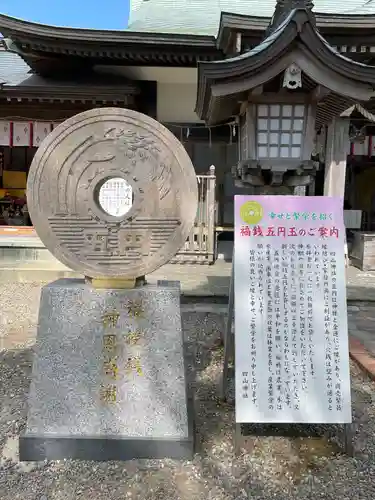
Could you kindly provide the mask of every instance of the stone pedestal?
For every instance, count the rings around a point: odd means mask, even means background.
[[[34,460],[48,459],[123,460],[138,458],[161,458],[165,457],[189,459],[193,453],[193,418],[191,401],[188,396],[180,311],[180,294],[179,283],[163,282],[154,287],[149,285],[129,290],[95,290],[81,279],[61,279],[43,288],[41,297],[37,341],[28,403],[29,407],[25,434],[20,439],[20,460]]]
[[[358,268],[364,271],[375,271],[375,232],[369,232],[355,231],[354,236],[352,248],[350,254],[350,258],[353,265]]]

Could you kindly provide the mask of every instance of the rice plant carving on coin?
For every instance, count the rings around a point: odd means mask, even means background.
[[[198,200],[196,174],[190,159],[183,146],[171,132],[152,118],[131,110],[116,108],[102,108],[83,112],[58,125],[43,142],[36,153],[29,172],[27,188],[28,207],[33,224],[42,241],[55,257],[68,267],[87,276],[95,278],[118,276],[127,279],[132,279],[152,272],[169,261],[184,244],[194,222]]]

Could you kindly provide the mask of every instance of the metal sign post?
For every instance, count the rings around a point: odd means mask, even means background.
[[[228,380],[230,359],[234,357],[234,326],[233,322],[234,316],[234,253],[233,251],[229,294],[227,315],[226,324],[225,328],[223,341],[224,345],[224,359],[223,372],[221,392],[222,399],[227,400]]]

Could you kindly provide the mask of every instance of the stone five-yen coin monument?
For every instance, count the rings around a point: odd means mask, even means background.
[[[41,144],[31,165],[27,188],[28,205],[32,221],[39,236],[51,253],[65,265],[83,275],[86,279],[60,279],[44,287],[41,295],[37,339],[28,404],[27,427],[20,441],[20,460],[34,460],[72,458],[94,460],[123,460],[137,458],[190,458],[193,453],[193,418],[191,401],[187,387],[180,309],[180,288],[178,282],[160,282],[156,285],[148,285],[143,278],[172,259],[184,244],[195,219],[197,208],[197,182],[193,166],[182,144],[164,127],[150,117],[127,109],[101,108],[81,113],[60,124]]]

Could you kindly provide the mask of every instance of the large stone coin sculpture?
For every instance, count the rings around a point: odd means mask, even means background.
[[[169,261],[183,245],[194,222],[197,206],[197,182],[193,166],[184,148],[171,132],[151,118],[136,112],[117,108],[93,109],[77,115],[58,126],[39,147],[30,169],[27,188],[29,213],[38,235],[49,250],[63,263],[72,269],[94,278],[114,276],[125,278],[134,278],[150,273]],[[114,179],[126,186],[130,197],[129,210],[120,215],[116,215],[116,199],[106,211],[101,205],[101,191]]]
[[[59,125],[41,144],[31,165],[27,189],[29,212],[37,233],[48,249],[64,264],[85,275],[86,279],[62,279],[45,286],[41,295],[37,339],[32,375],[26,431],[20,439],[20,460],[31,460],[74,458],[100,460],[170,457],[191,458],[193,451],[193,418],[191,400],[187,389],[180,309],[180,290],[178,282],[160,282],[156,285],[149,285],[139,279],[168,262],[184,244],[194,222],[197,209],[197,182],[193,166],[184,148],[171,132],[150,117],[126,109],[102,108],[81,113]]]

